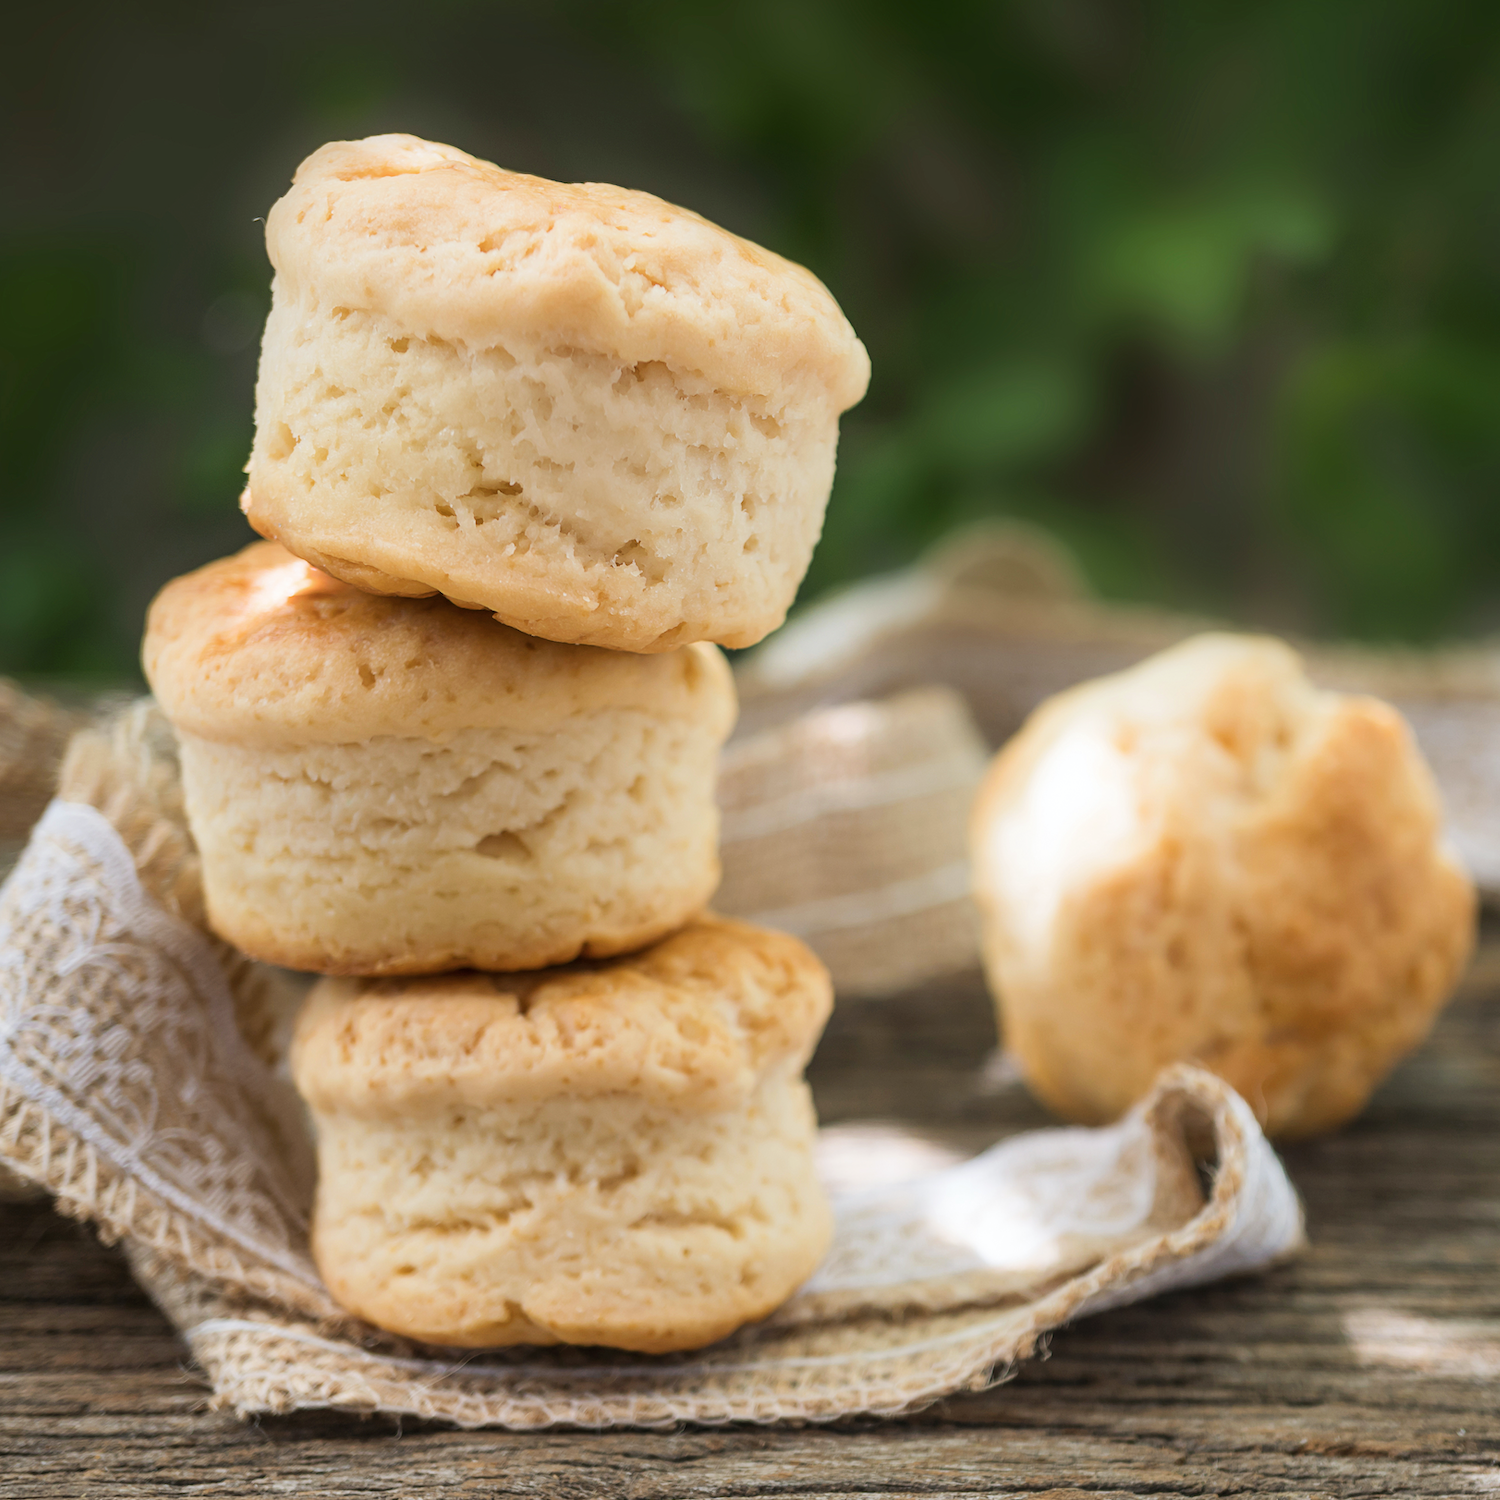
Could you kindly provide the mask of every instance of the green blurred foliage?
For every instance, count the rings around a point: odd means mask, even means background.
[[[143,603],[164,579],[245,539],[233,504],[250,435],[255,330],[268,295],[257,223],[300,157],[326,137],[409,128],[542,175],[625,181],[687,204],[811,266],[833,289],[872,352],[871,395],[845,422],[836,492],[804,596],[906,561],[948,528],[983,515],[1014,514],[1058,531],[1102,593],[1204,609],[1276,628],[1422,641],[1500,624],[1500,8],[1484,0],[1265,0],[1257,5],[1173,0],[933,0],[925,7],[847,0],[766,0],[753,6],[564,0],[550,10],[438,0],[419,15],[379,0],[351,12],[315,1],[218,13],[168,5],[31,13],[20,24],[6,138],[22,145],[0,211],[0,671],[109,677],[130,672]]]

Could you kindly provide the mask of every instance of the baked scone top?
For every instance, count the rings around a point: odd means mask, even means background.
[[[1299,809],[1310,756],[1323,743],[1330,725],[1356,715],[1399,743],[1403,793],[1421,817],[1428,840],[1437,840],[1441,818],[1435,786],[1399,715],[1385,703],[1320,689],[1310,681],[1296,652],[1275,638],[1208,632],[1180,643],[1133,667],[1061,692],[1038,708],[993,763],[970,817],[981,887],[994,873],[985,854],[989,839],[1003,836],[1008,853],[994,868],[1006,872],[1019,908],[1036,913],[1060,900],[1060,892],[1155,845],[1168,828],[1200,842],[1235,836],[1263,823],[1314,826],[1318,808]]]
[[[313,1110],[379,1118],[441,1109],[627,1093],[691,1111],[716,1111],[742,1104],[770,1066],[787,1059],[805,1063],[828,1016],[833,998],[827,971],[809,949],[788,935],[706,915],[645,951],[627,957],[524,974],[462,973],[415,979],[326,979],[314,987],[298,1019],[290,1059],[298,1088]]]
[[[976,837],[1021,794],[1033,799],[1052,832],[1065,825],[1077,837],[1077,853],[1099,861],[1118,851],[1109,844],[1154,829],[1165,808],[1191,804],[1191,824],[1198,829],[1242,816],[1245,806],[1275,798],[1302,748],[1349,699],[1314,687],[1294,650],[1275,638],[1210,632],[1188,639],[1128,669],[1066,689],[1042,704],[994,762],[971,815]],[[1033,779],[1037,766],[1050,757],[1050,781],[1039,787]],[[1045,853],[1055,866],[1062,852],[1055,846]],[[1066,741],[1066,755],[1056,760],[1056,746]]]
[[[696,644],[658,655],[636,655],[533,638],[440,598],[415,599],[367,594],[321,572],[276,544],[262,542],[166,584],[150,607],[143,647],[144,672],[164,712],[177,728],[210,740],[239,744],[346,743],[384,734],[440,740],[461,729],[548,730],[581,713],[634,708],[662,718],[689,718],[726,738],[736,713],[735,691],[727,663],[715,646]]]
[[[791,383],[845,411],[863,396],[870,374],[867,354],[830,294],[809,271],[649,194],[602,184],[563,184],[507,171],[444,145],[396,134],[325,145],[305,160],[267,218],[267,248],[284,291],[331,309],[342,306],[384,313],[412,334],[485,347],[521,342],[574,347],[608,356],[624,366],[653,362],[700,374],[720,390],[770,396]]]

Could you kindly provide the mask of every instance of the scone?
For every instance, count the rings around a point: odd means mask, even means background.
[[[319,572],[274,544],[261,543],[168,584],[151,606],[143,652],[146,675],[179,736],[187,813],[201,856],[209,922],[219,934],[252,956],[290,967],[335,974],[418,974],[455,968],[522,969],[638,949],[702,909],[718,881],[714,792],[717,751],[733,723],[735,699],[727,663],[708,645],[647,658],[536,640],[445,602],[372,596]]]
[[[1162,1065],[1188,1059],[1217,1072],[1237,1089],[1275,1135],[1296,1136],[1326,1130],[1354,1116],[1393,1064],[1424,1037],[1464,966],[1472,944],[1476,902],[1471,884],[1443,844],[1433,782],[1401,716],[1378,700],[1316,690],[1292,650],[1270,639],[1206,634],[1129,670],[1071,690],[1045,703],[996,759],[975,807],[972,850],[986,964],[999,1004],[1004,1038],[1036,1092],[1065,1118],[1090,1123],[1114,1119],[1146,1091]]]
[[[831,986],[818,960],[795,938],[708,916],[634,957],[526,976],[465,974],[418,980],[325,980],[315,987],[298,1022],[292,1049],[292,1074],[316,1121],[319,1165],[312,1252],[329,1291],[348,1309],[386,1330],[441,1345],[586,1343],[655,1353],[702,1346],[775,1309],[815,1268],[831,1240],[831,1216],[814,1171],[815,1115],[801,1072],[830,1012]]]
[[[508,172],[449,147],[394,134],[326,145],[305,161],[267,219],[267,248],[276,273],[257,386],[256,434],[243,506],[254,528],[330,573],[372,591],[417,596],[438,592],[533,635],[644,653],[701,639],[748,647],[780,623],[809,564],[833,479],[838,416],[865,393],[869,359],[833,299],[809,272],[650,195],[598,184],[566,185]]]

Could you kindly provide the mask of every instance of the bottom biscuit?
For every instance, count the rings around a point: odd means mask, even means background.
[[[415,981],[325,981],[310,996],[294,1045],[294,1072],[317,1122],[320,1176],[313,1237],[314,1256],[331,1293],[352,1312],[387,1330],[432,1343],[474,1347],[527,1343],[597,1344],[650,1353],[700,1347],[772,1311],[814,1270],[831,1238],[831,1216],[813,1167],[816,1118],[801,1071],[828,1014],[829,984],[817,960],[792,938],[709,917],[633,957],[529,975],[458,975]]]

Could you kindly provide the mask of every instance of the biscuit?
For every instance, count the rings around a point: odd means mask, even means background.
[[[320,1172],[313,1226],[313,1255],[332,1295],[353,1312],[388,1331],[439,1344],[589,1343],[652,1352],[698,1347],[770,1312],[813,1271],[831,1241],[831,1216],[814,1171],[815,1115],[801,1072],[830,1011],[827,971],[797,939],[706,916],[631,958],[526,976],[461,974],[421,980],[323,980],[300,1015],[292,1047],[292,1072],[316,1122]]]
[[[143,652],[146,675],[179,737],[187,814],[201,854],[209,922],[220,935],[258,959],[326,974],[408,974],[458,968],[521,969],[632,950],[662,936],[703,908],[718,880],[715,760],[735,716],[732,679],[720,652],[702,644],[651,657],[534,640],[444,601],[374,597],[321,573],[273,544],[261,543],[168,584],[151,607]]]
[[[976,805],[970,833],[986,965],[998,1002],[1005,1041],[1040,1097],[1066,1118],[1090,1124],[1115,1118],[1148,1090],[1159,1068],[1181,1059],[1201,1063],[1234,1085],[1276,1136],[1300,1136],[1332,1128],[1355,1115],[1394,1063],[1424,1037],[1464,967],[1473,939],[1475,900],[1471,884],[1443,843],[1433,781],[1400,714],[1381,701],[1317,690],[1289,648],[1269,639],[1207,634],[1169,650],[1133,669],[1075,688],[1043,704],[995,760]]]
[[[839,414],[862,397],[869,373],[867,354],[825,288],[805,270],[647,194],[597,184],[565,185],[507,172],[448,147],[394,134],[327,145],[305,161],[267,219],[267,248],[276,273],[257,386],[255,440],[243,505],[253,527],[332,574],[371,591],[419,596],[437,592],[535,636],[649,653],[699,639],[748,647],[781,622],[809,563],[832,483]]]

